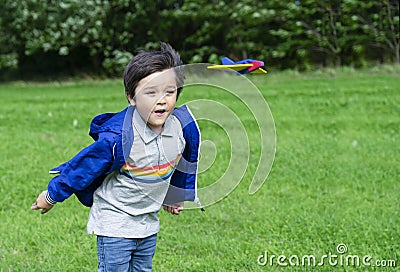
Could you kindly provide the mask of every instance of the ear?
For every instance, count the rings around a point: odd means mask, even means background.
[[[132,106],[136,106],[136,102],[134,98],[133,98],[128,94],[126,94],[126,96],[130,105]]]

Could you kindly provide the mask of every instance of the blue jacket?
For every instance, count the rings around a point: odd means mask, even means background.
[[[91,206],[93,203],[93,193],[101,184],[107,175],[121,168],[124,164],[129,155],[133,142],[132,115],[135,107],[130,106],[120,112],[116,113],[106,113],[95,117],[92,121],[89,134],[96,142],[83,149],[69,161],[62,164],[50,171],[53,174],[59,174],[50,181],[48,187],[48,193],[52,200],[60,203],[73,194],[75,194],[81,203],[86,206]],[[196,121],[187,107],[184,105],[173,110],[173,114],[181,123],[186,144],[182,157],[177,167],[170,180],[170,186],[164,201],[165,204],[171,204],[183,201],[193,201],[197,202],[196,190],[197,184],[197,167],[199,150],[200,134]]]

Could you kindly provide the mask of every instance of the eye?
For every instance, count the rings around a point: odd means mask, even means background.
[[[155,90],[151,89],[149,89],[145,91],[145,94],[150,96],[154,96],[156,94]]]
[[[172,95],[176,92],[176,88],[167,88],[169,89],[165,89],[167,90],[165,91],[167,95]]]

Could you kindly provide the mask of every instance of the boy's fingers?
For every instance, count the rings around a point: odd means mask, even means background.
[[[179,213],[178,209],[171,206],[165,205],[163,205],[163,209],[168,212],[172,214],[179,214]]]
[[[174,215],[179,215],[180,213],[180,212],[184,210],[183,206],[178,206],[178,207],[175,205],[169,206],[171,205],[164,205],[162,206],[164,210]]]
[[[184,209],[178,208],[174,208],[173,210],[173,214],[177,215],[181,214],[179,213]]]
[[[38,209],[37,202],[33,203],[31,206],[31,210],[37,210]]]
[[[41,210],[41,214],[47,213],[52,207],[47,208],[41,207],[39,206],[37,201],[35,202],[31,205],[31,210]]]

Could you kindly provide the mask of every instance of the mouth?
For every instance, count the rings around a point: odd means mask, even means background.
[[[155,114],[160,117],[167,113],[167,110],[165,109],[158,109],[154,111]]]

